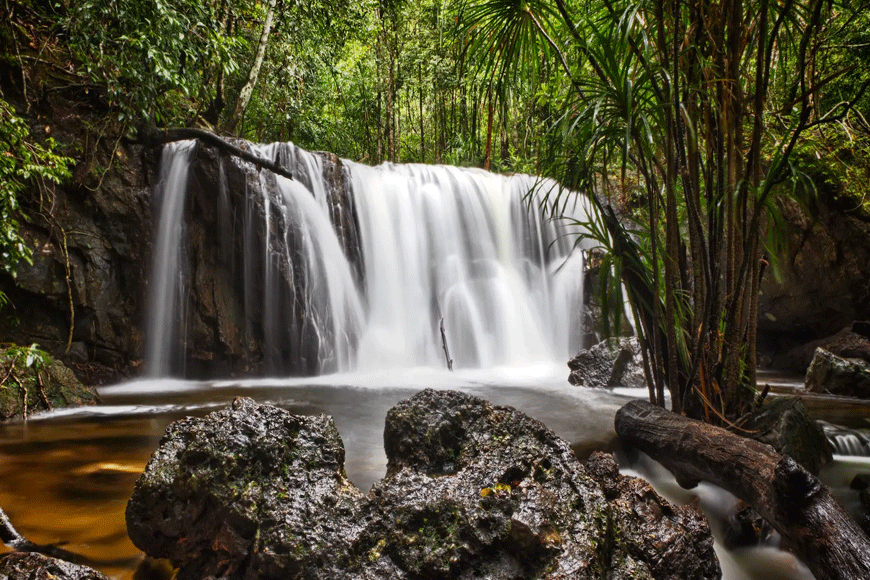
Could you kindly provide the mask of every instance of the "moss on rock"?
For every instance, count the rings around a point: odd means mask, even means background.
[[[0,350],[0,419],[21,418],[33,413],[62,407],[89,405],[99,403],[99,396],[93,387],[83,385],[69,368],[32,344],[28,347],[13,346]]]

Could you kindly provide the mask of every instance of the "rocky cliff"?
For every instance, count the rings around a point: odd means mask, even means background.
[[[86,382],[100,382],[135,372],[140,353],[143,300],[151,235],[150,200],[151,177],[156,165],[155,157],[141,147],[127,144],[116,128],[80,95],[59,91],[46,92],[36,107],[31,107],[28,116],[32,133],[53,136],[61,145],[61,152],[77,160],[72,181],[61,186],[34,182],[21,201],[20,232],[33,249],[33,265],[22,264],[15,279],[0,273],[0,290],[8,296],[10,303],[0,310],[0,341],[22,344],[36,343],[71,365]]]
[[[0,289],[12,302],[0,312],[0,342],[37,343],[73,367],[86,382],[102,382],[141,372],[152,244],[152,190],[157,174],[159,151],[132,144],[79,96],[51,91],[29,115],[33,130],[54,136],[78,162],[72,183],[58,187],[34,187],[23,201],[22,233],[34,249],[34,265],[22,265],[16,279],[0,274]],[[183,322],[190,338],[178,350],[185,362],[180,373],[200,377],[263,373],[263,329],[245,321],[263,318],[243,313],[258,306],[244,303],[237,273],[246,251],[241,242],[227,243],[224,232],[240,230],[246,212],[254,212],[257,223],[264,224],[267,207],[244,198],[260,174],[252,164],[240,163],[209,145],[198,145],[186,210],[185,248],[189,282],[185,290],[192,301]],[[787,248],[779,263],[780,276],[766,275],[760,305],[760,349],[768,355],[763,360],[775,365],[779,355],[798,344],[833,334],[856,319],[870,319],[870,218],[835,196],[819,194],[809,211],[788,201],[782,210],[787,220]],[[329,190],[332,219],[359,278],[362,274],[352,196],[346,170],[335,156],[323,154],[323,179]],[[288,321],[279,342],[284,350],[269,355],[295,374],[314,373],[316,340],[307,335],[306,313],[291,293],[283,295],[282,320]],[[297,271],[281,273],[291,289],[306,282]],[[314,176],[300,174],[297,178],[304,182]],[[286,252],[299,252],[291,245]]]
[[[763,281],[759,306],[759,350],[766,353],[766,363],[785,370],[804,371],[809,360],[802,360],[796,369],[793,357],[784,356],[794,347],[836,334],[856,320],[870,320],[870,216],[858,201],[837,195],[834,190],[822,188],[805,208],[791,200],[782,200],[781,206],[785,224],[785,251],[778,259],[777,272],[768,271]]]

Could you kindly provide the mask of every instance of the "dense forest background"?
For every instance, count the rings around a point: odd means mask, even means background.
[[[558,106],[561,79],[544,69],[534,78],[517,77],[507,84],[494,77],[486,58],[468,53],[462,3],[435,1],[412,2],[374,1],[329,3],[289,1],[148,2],[137,0],[78,2],[6,2],[3,8],[3,50],[6,79],[33,100],[40,90],[78,91],[101,103],[116,121],[132,128],[146,119],[160,126],[204,125],[258,142],[291,140],[305,148],[331,151],[343,157],[375,163],[385,160],[488,166],[498,170],[533,170],[541,138]]]
[[[545,172],[550,168],[547,142],[560,140],[558,122],[576,102],[571,79],[544,42],[515,45],[481,42],[481,36],[510,33],[507,15],[518,11],[531,23],[555,10],[546,2],[439,0],[369,0],[331,3],[291,0],[242,0],[188,1],[98,0],[55,2],[4,0],[0,36],[3,59],[3,87],[15,110],[4,106],[3,119],[27,112],[50,92],[62,92],[102,107],[106,122],[122,125],[112,134],[128,134],[146,122],[159,126],[202,126],[258,142],[291,140],[303,148],[332,151],[342,157],[372,163],[383,161],[441,163],[487,167],[497,171]],[[852,102],[851,113],[832,126],[805,134],[797,153],[809,169],[818,170],[845,184],[864,183],[870,96],[863,88],[870,76],[870,17],[865,3],[815,2],[825,5],[827,21],[814,32],[807,65],[818,71],[821,86],[813,87],[812,104],[818,119],[841,103]],[[582,1],[566,3],[573,16],[603,30],[613,25],[613,20],[599,14],[606,5],[613,11],[650,9],[652,2],[619,3]],[[589,59],[575,52],[564,55],[577,75],[593,74]],[[793,46],[773,55],[782,71],[799,57],[798,36]],[[751,26],[756,5],[744,8],[745,26]],[[774,132],[786,111],[776,111],[769,128]],[[774,91],[787,91],[792,88],[775,80]],[[789,18],[806,19],[809,14],[797,10]],[[63,153],[76,158],[69,145]]]
[[[67,287],[71,277],[65,230],[55,227],[50,194],[58,183],[73,181],[84,195],[98,191],[126,145],[168,127],[196,127],[260,142],[291,140],[301,147],[372,164],[384,161],[442,163],[553,176],[572,189],[593,192],[602,209],[591,232],[608,251],[611,293],[627,289],[641,332],[651,399],[662,403],[665,389],[692,414],[737,414],[752,397],[754,382],[758,282],[769,264],[775,275],[784,204],[825,196],[849,212],[870,216],[866,185],[870,179],[870,8],[867,1],[816,0],[628,1],[598,0],[422,0],[303,1],[291,0],[97,0],[73,1],[5,0],[0,8],[0,137],[6,149],[0,157],[0,247],[7,273],[32,259],[33,248],[17,235],[22,203],[43,216],[65,258]]]

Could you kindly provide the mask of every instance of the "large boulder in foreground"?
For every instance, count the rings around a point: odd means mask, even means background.
[[[276,408],[237,398],[232,407],[199,419],[187,419],[171,425],[137,485],[127,510],[128,531],[133,542],[151,556],[169,558],[179,569],[179,580],[191,580],[209,576],[237,579],[371,579],[523,579],[540,578],[603,579],[709,579],[721,577],[706,519],[695,507],[672,506],[640,479],[620,476],[611,455],[595,455],[585,469],[565,442],[540,423],[511,408],[493,406],[479,398],[455,392],[426,390],[392,408],[387,416],[384,437],[388,463],[386,476],[365,496],[348,482],[343,471],[344,447],[329,417],[298,417]]]
[[[306,417],[293,415],[275,407],[255,404],[251,399],[238,398],[231,407],[202,418],[188,418],[171,424],[142,476],[138,479],[126,513],[128,533],[132,541],[150,556],[170,559],[179,569],[179,579],[200,579],[208,576],[234,578],[319,578],[324,569],[333,568],[337,555],[349,553],[350,533],[362,523],[359,512],[363,494],[344,477],[344,446],[332,419],[326,416]]]

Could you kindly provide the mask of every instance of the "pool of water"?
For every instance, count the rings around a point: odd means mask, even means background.
[[[389,408],[423,388],[456,389],[485,398],[496,405],[510,405],[539,420],[579,449],[618,449],[612,423],[615,411],[631,397],[645,397],[644,391],[596,391],[568,386],[563,367],[545,367],[449,373],[443,370],[419,369],[298,379],[262,379],[247,381],[195,382],[167,380],[138,381],[101,388],[102,406],[62,410],[33,417],[25,422],[0,423],[0,504],[20,533],[38,543],[64,542],[66,548],[91,558],[102,572],[117,579],[130,579],[142,555],[127,538],[124,511],[135,482],[169,423],[187,415],[200,416],[229,404],[238,395],[277,405],[296,414],[331,414],[345,442],[347,476],[364,492],[385,473],[386,460],[382,443],[384,419]],[[731,552],[719,551],[727,579],[758,578],[813,578],[792,556],[771,546]],[[665,496],[680,503],[696,501],[711,515],[714,532],[721,537],[718,521],[734,502],[732,495],[704,484],[691,492],[681,490],[657,463],[641,459],[629,464],[617,453],[625,471],[644,476]]]

